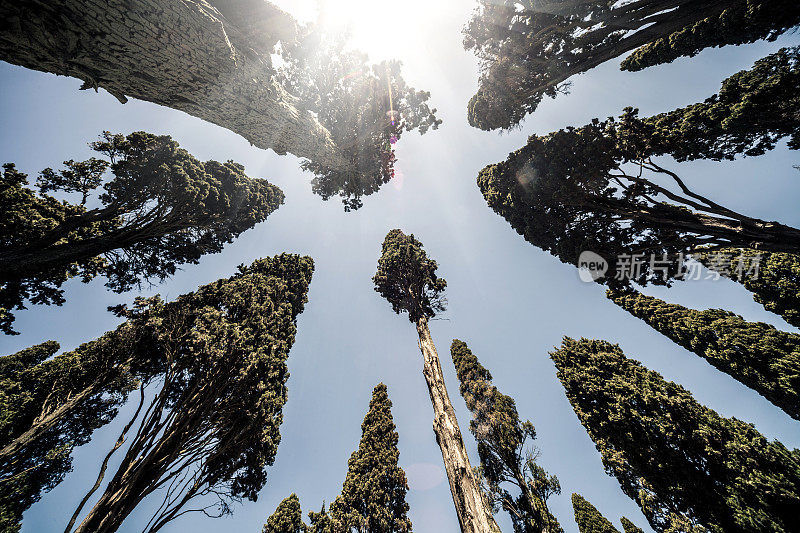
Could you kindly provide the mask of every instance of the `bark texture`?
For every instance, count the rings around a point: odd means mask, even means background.
[[[421,318],[416,322],[420,349],[423,355],[424,363],[423,373],[425,377],[434,411],[433,427],[442,455],[462,533],[499,533],[500,531],[484,498],[469,461],[456,416],[447,392],[438,355],[429,330],[427,318]]]
[[[84,81],[83,89],[102,87],[122,102],[132,97],[176,109],[228,129],[242,136],[255,146],[322,162],[333,168],[347,168],[329,133],[310,112],[299,107],[298,100],[276,82],[270,55],[278,41],[289,42],[296,38],[297,24],[292,17],[264,0],[17,0],[0,3],[0,59],[31,69],[78,78]]]

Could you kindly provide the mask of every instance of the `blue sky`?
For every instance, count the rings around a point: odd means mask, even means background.
[[[475,130],[466,122],[466,103],[477,87],[477,61],[461,48],[460,29],[472,10],[471,2],[440,2],[420,12],[421,1],[414,0],[374,14],[355,36],[376,61],[390,55],[403,60],[407,82],[430,92],[444,125],[422,137],[407,133],[397,146],[399,176],[354,212],[344,213],[337,198],[324,202],[310,192],[310,175],[300,172],[298,159],[257,149],[233,133],[176,111],[135,100],[123,105],[106,92],[78,91],[80,81],[39,73],[0,63],[0,160],[13,162],[33,178],[40,169],[91,156],[86,144],[103,130],[126,133],[137,130],[170,135],[199,159],[238,160],[250,176],[266,177],[286,192],[286,205],[217,255],[208,256],[144,294],[160,293],[169,299],[233,272],[238,264],[286,251],[311,255],[317,264],[306,310],[299,318],[299,332],[289,360],[291,375],[279,453],[258,501],[236,506],[233,516],[214,521],[194,514],[181,518],[163,531],[257,531],[283,498],[296,491],[304,513],[334,499],[341,489],[350,453],[356,449],[372,388],[381,380],[387,384],[400,437],[400,459],[412,487],[408,495],[415,532],[427,533],[459,530],[431,425],[432,413],[413,325],[373,291],[371,282],[384,234],[395,226],[415,234],[440,265],[440,275],[448,280],[449,309],[431,324],[452,400],[464,432],[469,420],[448,352],[452,338],[464,339],[492,374],[501,391],[515,398],[521,415],[536,424],[542,466],[560,478],[563,493],[550,500],[551,508],[567,532],[576,532],[569,495],[579,491],[618,526],[622,514],[649,531],[637,506],[622,493],[617,482],[603,472],[600,457],[567,401],[547,354],[564,335],[602,338],[620,344],[627,354],[690,390],[696,399],[723,414],[754,423],[761,432],[792,447],[800,447],[800,425],[757,395],[606,301],[603,287],[580,282],[576,270],[528,244],[487,207],[474,181],[480,169],[524,144],[526,136],[617,114],[628,104],[640,108],[643,116],[696,102],[716,92],[722,79],[782,46],[797,44],[797,35],[744,47],[708,50],[695,57],[633,74],[619,72],[614,61],[576,78],[570,95],[547,101],[518,130],[505,134]],[[800,173],[792,168],[800,159],[783,145],[762,157],[724,163],[702,162],[674,165],[697,191],[743,213],[800,227]],[[88,284],[66,284],[67,303],[61,307],[34,307],[18,314],[19,337],[0,337],[0,354],[53,338],[68,350],[114,327],[118,322],[105,307],[132,299],[137,293],[118,295],[106,292],[101,279]],[[24,533],[60,531],[98,471],[100,459],[116,437],[125,416],[121,416],[75,452],[74,472],[25,514]],[[692,308],[720,307],[791,330],[780,318],[764,311],[742,287],[727,281],[704,281],[645,291]],[[119,531],[141,531],[153,501],[142,504]],[[471,435],[464,434],[474,465],[478,461]]]

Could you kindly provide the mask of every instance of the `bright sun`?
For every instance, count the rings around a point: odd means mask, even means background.
[[[413,39],[414,29],[419,23],[418,16],[426,11],[427,0],[272,0],[272,2],[301,21],[312,21],[321,20],[329,27],[342,31],[350,30],[352,47],[366,51],[374,62],[398,56],[398,48],[409,37]]]

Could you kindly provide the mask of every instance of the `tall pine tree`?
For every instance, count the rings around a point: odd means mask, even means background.
[[[692,255],[706,267],[728,278],[741,284],[749,291],[753,293],[753,299],[764,306],[766,310],[778,314],[791,325],[800,328],[800,255],[781,253],[774,253],[752,250],[738,250],[725,249],[714,252],[708,252]]]
[[[716,533],[758,532],[785,533],[797,531],[800,527],[800,458],[800,450],[789,450],[779,442],[769,441],[751,425],[733,418],[729,419],[696,402],[687,390],[624,356],[619,346],[603,341],[565,338],[562,346],[551,354],[569,401],[600,452],[607,472],[617,478],[624,492],[637,502],[653,528],[659,532],[674,527],[678,531],[690,531],[700,526]]]
[[[111,421],[117,413],[118,408],[147,373],[143,365],[137,365],[132,346],[139,335],[134,328],[124,325],[67,353],[50,358],[59,348],[59,344],[51,341],[0,358],[0,463],[0,522],[3,531],[16,531],[23,512],[40,498],[42,494],[57,485],[71,469],[71,453],[74,447],[87,443],[93,431]]]
[[[756,391],[794,418],[800,420],[800,335],[783,332],[766,323],[745,321],[742,317],[725,310],[713,309],[701,311],[690,309],[633,291],[619,292],[609,292],[609,298],[634,316],[641,319],[676,343],[702,357],[715,367]]]
[[[407,515],[409,507],[405,499],[408,488],[405,474],[399,464],[398,436],[391,413],[391,404],[385,384],[381,383],[374,388],[367,413],[362,424],[362,436],[358,448],[351,456],[348,462],[348,470],[341,493],[330,506],[330,516],[337,525],[335,531],[363,533],[409,533],[412,529],[411,522]]]
[[[581,495],[574,492],[571,497],[575,519],[580,533],[619,533],[612,523],[601,514],[598,509]],[[643,533],[643,531],[626,518],[622,516],[621,521],[623,527],[624,533]]]
[[[233,162],[199,161],[170,138],[137,131],[127,136],[104,132],[99,141],[89,144],[102,157],[80,162],[66,161],[64,170],[43,169],[37,180],[38,194],[27,186],[27,177],[8,162],[0,179],[0,331],[12,335],[13,309],[24,309],[26,302],[61,305],[64,301],[62,286],[69,278],[80,277],[85,283],[101,274],[107,278],[107,286],[116,292],[167,278],[182,264],[195,263],[205,254],[220,252],[227,243],[265,219],[283,203],[284,195],[280,189],[264,180],[245,176],[243,165]],[[59,201],[47,192],[79,195],[75,201]],[[102,183],[102,193],[95,193]]]
[[[790,136],[790,146],[797,147],[800,139],[800,91],[800,48],[781,51],[758,62],[752,69],[727,78],[720,93],[702,103],[644,119],[628,107],[619,119],[595,120],[583,126],[530,137],[524,147],[510,154],[505,161],[485,167],[478,176],[478,185],[490,207],[530,243],[558,257],[562,262],[577,265],[581,252],[591,250],[604,258],[617,276],[607,275],[602,281],[609,284],[649,283],[668,284],[680,274],[681,259],[710,245],[795,253],[800,251],[800,229],[749,216],[732,210],[690,189],[685,178],[653,160],[655,156],[670,155],[678,159],[731,159],[743,155],[758,155],[775,146],[776,140]],[[636,253],[636,268],[626,268],[625,258],[631,264]]]
[[[526,0],[480,0],[478,9],[464,30],[464,47],[475,52],[480,62],[480,83],[478,91],[469,101],[468,116],[470,124],[481,129],[511,128],[536,109],[545,96],[553,97],[566,92],[571,77],[633,51],[622,63],[622,69],[633,71],[671,61],[682,56],[693,56],[704,48],[753,42],[760,39],[773,40],[786,31],[800,24],[800,6],[793,0],[639,0],[635,2],[612,2],[605,0],[555,1]]]
[[[536,463],[538,452],[534,449],[529,449],[536,437],[535,428],[530,421],[521,422],[513,398],[503,394],[491,383],[492,377],[489,371],[482,366],[465,342],[455,339],[451,346],[451,354],[460,382],[460,392],[473,415],[470,425],[470,429],[477,442],[483,475],[491,500],[508,512],[516,533],[560,533],[563,529],[547,507],[547,500],[551,495],[560,493],[560,485],[556,476],[548,476],[544,469]],[[500,485],[508,483],[515,486],[519,493],[516,497]]]
[[[301,533],[305,531],[305,526],[302,521],[301,507],[297,495],[293,493],[279,504],[279,505],[274,513],[269,517],[267,522],[262,529],[262,533]]]
[[[74,531],[82,533],[110,533],[116,530],[144,498],[160,489],[162,500],[144,530],[155,533],[175,518],[192,509],[188,506],[200,497],[204,502],[203,512],[220,516],[232,512],[231,505],[243,499],[255,500],[266,481],[266,467],[273,463],[279,442],[283,406],[287,398],[287,357],[296,335],[296,319],[304,307],[313,270],[312,258],[286,254],[256,261],[228,279],[219,280],[166,303],[157,298],[139,299],[133,309],[117,308],[133,327],[150,328],[159,350],[152,355],[159,356],[158,386],[151,391],[146,406],[142,395],[139,408],[124,429],[117,443],[123,441],[128,430],[134,435],[102,495]],[[105,476],[106,459],[97,482],[75,512],[67,530],[71,530],[83,506]]]
[[[579,494],[573,493],[571,498],[572,502],[575,519],[580,533],[619,533],[612,523],[603,516],[596,507]]]
[[[423,371],[434,411],[434,431],[442,456],[460,526],[463,533],[480,533],[495,532],[499,530],[470,464],[456,416],[447,392],[438,355],[428,325],[428,320],[446,308],[443,294],[447,281],[436,276],[437,262],[428,258],[420,241],[398,229],[393,229],[387,234],[383,243],[376,274],[373,278],[375,290],[391,303],[393,309],[397,314],[408,313],[409,320],[416,325],[424,364]]]

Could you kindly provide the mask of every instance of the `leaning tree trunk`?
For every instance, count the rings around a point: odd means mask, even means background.
[[[82,390],[53,409],[44,409],[28,429],[0,448],[0,461],[10,461],[18,453],[35,442],[49,430],[65,419],[87,399],[91,396],[99,392],[101,382],[98,376],[98,382]]]
[[[124,103],[128,96],[177,109],[237,133],[259,148],[269,148],[280,154],[288,152],[336,168],[348,167],[326,128],[276,81],[270,56],[278,40],[288,44],[297,38],[297,23],[292,17],[264,0],[34,0],[0,1],[0,60],[32,69],[82,79],[84,88],[103,88]]]
[[[424,360],[423,373],[425,377],[434,411],[433,427],[442,455],[462,533],[499,533],[499,529],[472,470],[457,420],[445,386],[439,358],[429,330],[427,319],[421,318],[416,323],[419,339],[419,344]]]

